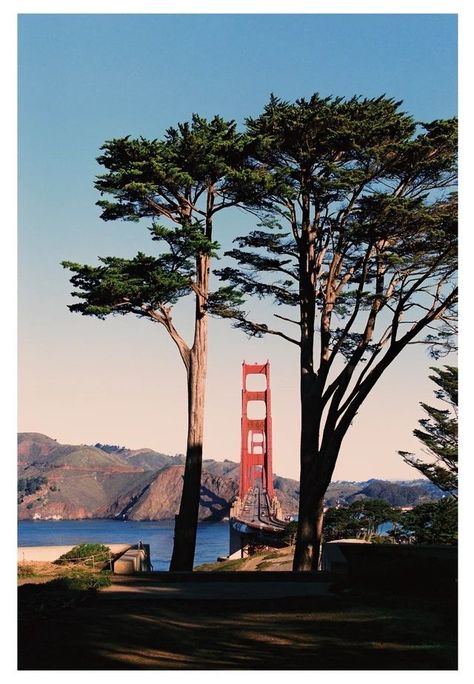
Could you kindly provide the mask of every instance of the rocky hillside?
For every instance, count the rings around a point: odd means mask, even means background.
[[[117,445],[64,445],[49,437],[38,433],[19,433],[18,439],[18,514],[20,519],[62,519],[115,518],[137,520],[152,520],[173,519],[178,510],[182,487],[184,457],[180,455],[171,456],[148,449],[131,450]],[[371,480],[367,482],[333,482],[327,492],[327,505],[340,505],[364,498],[382,498],[397,506],[413,505],[442,495],[429,482],[422,480],[400,483]],[[203,464],[199,520],[218,520],[228,515],[231,502],[238,492],[239,464],[230,460],[218,461],[207,459]],[[296,515],[298,507],[299,483],[295,480],[274,476],[274,486],[285,516]]]
[[[107,445],[64,445],[49,437],[38,433],[19,433],[18,438],[18,499],[20,519],[62,519],[115,518],[137,520],[153,520],[172,519],[178,511],[182,488],[184,456],[180,455],[170,456],[149,449],[129,450],[124,447]],[[231,503],[238,491],[239,466],[236,462],[206,460],[203,469],[199,515],[200,520],[218,520],[228,515]],[[282,493],[281,500],[286,515],[294,514],[297,509],[297,500]]]

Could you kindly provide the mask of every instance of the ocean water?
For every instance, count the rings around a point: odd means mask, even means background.
[[[104,519],[98,520],[18,521],[18,546],[36,546],[75,545],[83,543],[127,543],[134,544],[140,541],[150,545],[151,560],[154,570],[168,570],[171,557],[174,531],[174,521],[121,521]],[[217,557],[227,555],[229,551],[229,522],[218,522],[210,523],[202,522],[198,526],[195,560],[195,565],[216,561]]]
[[[168,570],[171,557],[174,531],[174,521],[121,521],[105,519],[96,520],[18,521],[18,546],[39,546],[72,545],[95,542],[107,544],[118,543],[127,543],[134,544],[140,541],[150,545],[151,562],[155,571]],[[229,522],[215,522],[211,523],[201,522],[198,526],[195,560],[195,566],[205,563],[216,561],[218,557],[229,555]],[[385,523],[378,528],[378,534],[385,534],[394,524]]]

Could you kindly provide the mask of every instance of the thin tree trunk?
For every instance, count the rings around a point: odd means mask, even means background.
[[[194,344],[190,351],[187,373],[188,395],[188,425],[186,459],[180,508],[175,521],[175,532],[170,571],[189,571],[193,570],[196,541],[199,506],[200,501],[203,445],[205,396],[205,389],[207,372],[208,330],[206,304],[208,288],[209,258],[201,255],[197,264],[197,275],[196,314]]]
[[[179,570],[184,571],[193,569],[196,540],[198,515],[200,498],[203,444],[205,375],[203,371],[206,360],[202,350],[197,350],[202,353],[191,353],[190,368],[188,375],[188,428],[186,458],[183,482],[183,488],[179,512],[176,518],[174,544],[170,567],[171,571]]]

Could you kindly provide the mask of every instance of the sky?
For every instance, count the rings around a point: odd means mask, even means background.
[[[160,137],[167,127],[188,119],[194,111],[208,117],[217,113],[242,123],[245,117],[258,115],[272,93],[289,100],[313,94],[374,97],[383,94],[403,100],[403,109],[422,122],[455,115],[457,108],[457,22],[455,14],[243,14],[239,15],[25,14],[18,18],[18,109],[19,153],[18,265],[18,430],[45,433],[63,443],[112,443],[134,448],[148,447],[171,454],[184,452],[186,434],[185,373],[175,348],[160,327],[130,316],[99,321],[69,313],[71,285],[60,263],[63,259],[95,264],[98,255],[132,256],[139,250],[154,250],[143,225],[101,221],[93,183],[99,168],[95,160],[104,141],[121,135]],[[210,321],[210,347],[204,452],[207,458],[239,460],[241,362],[271,362],[274,471],[281,475],[298,478],[299,376],[297,349],[278,339],[249,340],[223,321]],[[428,367],[433,363],[419,344],[407,350],[382,378],[354,422],[343,446],[333,479],[363,480],[371,478],[410,479],[418,476],[397,454],[398,449],[415,451],[420,447],[412,433],[423,413],[418,402],[435,403]],[[227,248],[234,237],[252,227],[248,217],[237,211],[216,223],[216,238]],[[175,313],[175,322],[186,330],[186,305]]]

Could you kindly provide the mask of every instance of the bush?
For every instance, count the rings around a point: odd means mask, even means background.
[[[79,563],[90,565],[100,564],[109,561],[112,556],[110,548],[102,544],[93,543],[95,544],[82,544],[74,547],[69,551],[58,558],[55,562],[59,564],[64,562]]]
[[[83,591],[94,590],[111,585],[110,573],[105,573],[82,572],[74,574],[74,573],[55,579],[48,583],[51,589],[55,588],[60,589],[76,591]]]

